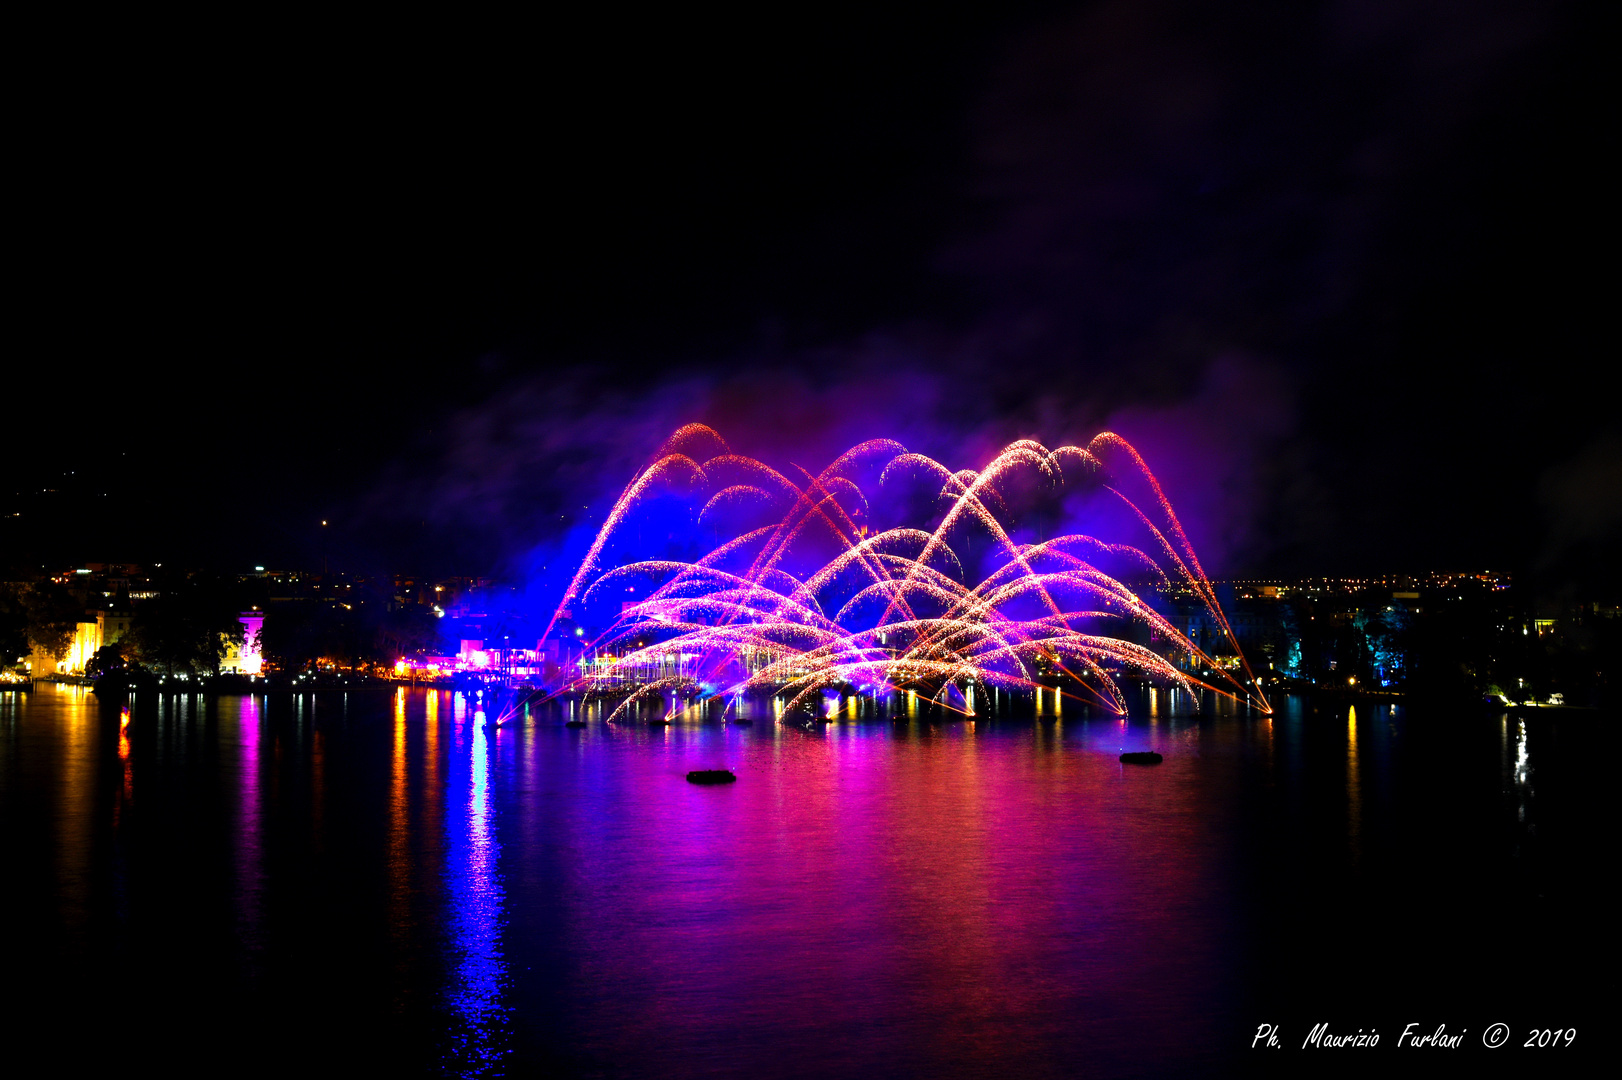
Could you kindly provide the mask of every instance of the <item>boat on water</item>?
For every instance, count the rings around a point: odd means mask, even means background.
[[[1120,762],[1131,764],[1159,764],[1164,760],[1161,754],[1151,751],[1127,752],[1121,754],[1119,758]]]
[[[687,772],[687,780],[692,783],[699,784],[719,784],[735,782],[737,778],[730,770],[722,769],[710,769],[708,770],[695,770]]]

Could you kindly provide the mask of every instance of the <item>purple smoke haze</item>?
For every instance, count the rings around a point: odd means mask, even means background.
[[[1093,4],[1031,18],[998,37],[963,107],[959,170],[936,178],[935,227],[918,253],[921,276],[854,320],[796,308],[829,296],[826,275],[841,269],[821,240],[803,281],[785,277],[778,301],[758,303],[759,332],[713,345],[637,344],[575,350],[591,362],[533,343],[488,354],[481,368],[509,372],[485,400],[464,406],[390,473],[370,504],[373,522],[390,522],[400,506],[467,559],[491,567],[555,563],[556,537],[587,531],[670,431],[695,420],[719,430],[737,452],[814,471],[860,440],[886,436],[957,468],[978,466],[1015,438],[1078,444],[1109,428],[1136,444],[1163,482],[1212,574],[1432,559],[1441,535],[1464,560],[1514,553],[1496,528],[1467,418],[1506,384],[1506,360],[1453,342],[1445,322],[1417,347],[1401,313],[1447,287],[1477,240],[1485,205],[1450,202],[1450,187],[1467,181],[1478,128],[1569,13],[1526,3],[1485,9],[1442,4],[1346,3],[1245,8],[1155,0]],[[1576,375],[1556,360],[1528,392],[1552,397]],[[644,295],[625,295],[625,310],[604,315],[604,341]],[[857,245],[844,268],[865,288],[872,284]],[[684,241],[702,269],[701,237]]]

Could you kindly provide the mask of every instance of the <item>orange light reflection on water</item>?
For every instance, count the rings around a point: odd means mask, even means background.
[[[1349,707],[1347,737],[1347,774],[1346,787],[1348,802],[1348,838],[1354,864],[1361,856],[1362,784],[1358,747],[1359,737],[1356,705]]]

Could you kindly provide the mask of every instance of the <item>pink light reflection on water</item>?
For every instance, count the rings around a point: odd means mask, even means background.
[[[1117,725],[1099,721],[1068,737],[1053,723],[987,739],[973,723],[831,725],[827,729],[597,726],[560,745],[541,740],[527,761],[523,815],[540,815],[562,865],[511,883],[513,911],[546,904],[528,893],[560,887],[566,951],[577,959],[564,1002],[583,1059],[633,1071],[656,1062],[723,1060],[787,1075],[848,1074],[881,1059],[921,1075],[1070,1075],[1089,1061],[1131,1062],[1146,1032],[1174,1017],[1189,1045],[1216,1045],[1186,1029],[1204,991],[1198,972],[1216,969],[1226,915],[1205,902],[1221,890],[1213,827],[1175,761],[1159,771],[1124,769],[1101,744],[1120,740]],[[712,788],[685,783],[687,769],[733,767],[739,783]],[[560,753],[572,761],[560,791]]]
[[[265,876],[262,844],[263,822],[261,757],[262,731],[261,699],[251,696],[215,699],[213,707],[220,710],[220,739],[228,738],[228,722],[234,712],[238,807],[235,842],[235,903],[239,942],[245,953],[248,970],[255,971],[261,946],[261,929]]]

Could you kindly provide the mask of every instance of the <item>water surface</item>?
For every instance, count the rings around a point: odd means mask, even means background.
[[[1586,1015],[1573,951],[1615,943],[1601,922],[1592,849],[1602,838],[1596,774],[1611,736],[1596,720],[1420,715],[1386,704],[1179,715],[1177,703],[1144,695],[1140,717],[852,718],[809,732],[759,719],[742,728],[693,711],[666,728],[600,722],[569,730],[555,709],[488,731],[474,702],[443,692],[138,700],[130,732],[120,733],[115,706],[77,689],[0,694],[0,805],[14,1031],[53,1044],[66,1062],[160,1063],[179,1072],[320,1066],[448,1075],[718,1076],[1150,1076],[1253,1072],[1256,1024],[1402,1027],[1406,1021],[1567,1025]],[[687,770],[723,766],[739,781],[707,788],[686,783]],[[1152,747],[1167,757],[1158,767],[1121,766],[1120,752]]]

